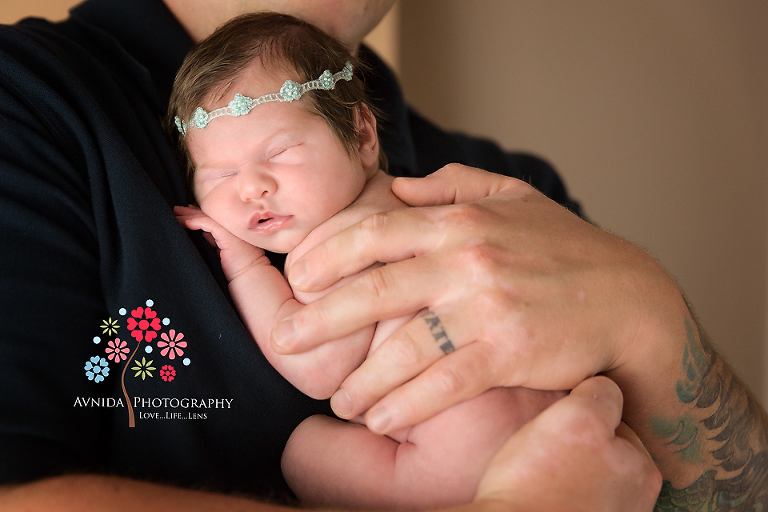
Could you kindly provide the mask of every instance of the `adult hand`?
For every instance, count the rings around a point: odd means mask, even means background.
[[[516,433],[504,444],[491,463],[478,489],[476,501],[495,501],[504,505],[504,510],[586,511],[608,511],[639,512],[652,510],[662,484],[661,475],[635,433],[621,421],[622,396],[618,387],[607,377],[593,377],[579,384],[570,394],[555,403]]]
[[[394,180],[393,190],[404,202],[421,208],[408,208],[377,214],[323,242],[294,263],[288,274],[294,288],[310,291],[323,288],[378,261],[390,263],[334,291],[274,327],[272,345],[280,353],[300,352],[382,319],[393,318],[428,307],[428,315],[418,315],[384,342],[343,384],[331,402],[340,417],[351,418],[367,410],[367,425],[375,432],[386,433],[423,420],[452,405],[496,386],[523,386],[540,389],[570,389],[590,375],[628,365],[634,375],[660,336],[648,326],[663,326],[673,311],[681,318],[685,306],[674,283],[652,258],[635,246],[585,222],[523,182],[459,165],[450,165],[422,180]]]

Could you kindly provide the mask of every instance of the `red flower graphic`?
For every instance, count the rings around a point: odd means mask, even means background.
[[[161,350],[161,355],[164,356],[168,355],[169,359],[173,360],[177,355],[180,356],[185,352],[181,349],[187,347],[187,342],[181,341],[184,337],[183,333],[178,333],[178,336],[175,330],[171,329],[168,334],[164,333],[161,334],[161,338],[166,341],[158,341],[157,346],[160,347],[166,347]]]
[[[170,365],[163,365],[160,371],[160,375],[163,380],[167,382],[171,382],[175,377],[176,373],[174,367]]]
[[[139,342],[145,340],[150,343],[157,336],[157,332],[160,328],[160,321],[157,317],[157,313],[150,308],[139,307],[130,312],[132,317],[127,320],[127,326],[131,331],[131,335]]]

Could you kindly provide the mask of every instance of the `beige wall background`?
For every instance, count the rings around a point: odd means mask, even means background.
[[[709,335],[764,404],[768,404],[768,337],[766,318],[768,311],[768,4],[762,0],[722,0],[615,2],[611,0],[402,0],[371,40],[399,70],[406,96],[416,108],[442,126],[492,138],[507,148],[538,153],[554,164],[592,221],[642,246],[657,257],[685,290]],[[0,7],[0,22],[12,22],[29,13],[60,20],[74,0],[6,0]]]
[[[589,217],[601,226],[643,246],[663,263],[688,295],[711,338],[766,405],[768,397],[765,369],[768,362],[768,342],[766,338],[768,207],[768,4],[762,0],[721,0],[616,2],[612,0],[474,0],[401,0],[401,75],[406,96],[419,110],[443,126],[494,138],[507,148],[532,151],[548,158],[559,170],[574,197],[581,201]]]
[[[33,16],[41,17],[53,20],[60,20],[66,18],[69,9],[80,2],[77,0],[4,0],[0,6],[0,23],[13,23],[24,17]]]

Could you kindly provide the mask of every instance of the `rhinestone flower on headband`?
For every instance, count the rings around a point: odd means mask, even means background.
[[[307,82],[301,85],[291,80],[285,81],[279,92],[265,95],[254,99],[237,93],[234,98],[227,106],[208,112],[199,106],[195,111],[191,119],[183,122],[177,115],[175,119],[175,123],[181,135],[186,135],[189,127],[204,129],[212,119],[222,116],[240,116],[248,114],[255,106],[265,103],[277,101],[282,102],[290,102],[300,99],[304,93],[315,89],[330,90],[335,88],[336,82],[342,79],[350,81],[353,75],[353,66],[348,61],[342,70],[334,74],[326,69],[319,78]]]

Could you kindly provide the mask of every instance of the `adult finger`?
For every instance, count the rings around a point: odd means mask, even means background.
[[[374,263],[398,261],[428,252],[440,241],[439,224],[452,221],[452,217],[462,217],[461,211],[432,208],[410,208],[375,214],[321,243],[296,261],[289,270],[288,277],[292,287],[304,291],[316,291],[324,289],[344,277],[355,274]],[[534,192],[533,188],[521,181],[458,164],[449,164],[426,178],[414,179],[397,178],[393,184],[393,191],[405,202],[414,206],[434,206],[468,202],[485,198],[499,192],[504,192],[507,199],[518,198]]]
[[[438,413],[465,400],[475,397],[490,388],[496,386],[496,380],[488,357],[488,353],[481,344],[471,343],[440,359],[414,378],[390,392],[368,410],[365,414],[366,424],[371,431],[381,434],[386,434],[426,420]],[[370,396],[382,396],[387,390],[382,391],[381,383],[375,382],[368,388],[354,382],[355,372],[343,383],[337,394],[348,391],[357,410],[366,410]]]
[[[569,406],[576,410],[582,409],[588,411],[597,420],[596,424],[604,427],[606,432],[613,434],[621,422],[623,406],[623,396],[619,387],[610,379],[604,376],[595,376],[580,383],[569,393],[569,400],[559,407]]]
[[[622,439],[634,447],[634,449],[646,456],[651,463],[653,463],[650,455],[638,436],[624,421],[620,422],[615,431],[616,437]]]
[[[489,466],[479,486],[476,499],[498,501],[515,510],[615,510],[625,512],[643,512],[652,510],[661,485],[661,476],[647,452],[632,431],[618,419],[622,405],[621,394],[615,384],[602,376],[588,379],[574,389],[570,395],[559,400],[507,440]]]
[[[392,191],[404,202],[412,206],[430,206],[465,203],[482,199],[499,192],[507,190],[517,190],[521,196],[528,193],[533,189],[522,181],[459,164],[449,164],[424,178],[396,178],[392,185]]]
[[[499,375],[505,367],[499,365],[495,353],[482,343],[471,343],[445,357],[438,360],[419,374],[412,373],[418,366],[414,365],[406,371],[395,372],[395,376],[375,374],[369,371],[366,362],[346,379],[332,399],[332,405],[346,402],[348,397],[353,407],[352,414],[359,414],[366,410],[366,421],[369,428],[376,433],[385,434],[421,422],[462,401],[476,396],[492,387],[503,386],[512,387],[520,385],[520,379],[513,375]],[[574,412],[599,402],[606,404],[601,411],[603,424],[612,432],[620,422],[622,397],[618,387],[609,379],[602,377],[596,381],[575,387],[576,392],[567,403],[572,404]],[[409,380],[402,377],[403,373],[417,375]],[[404,383],[398,387],[391,382],[397,380]],[[377,360],[369,365],[380,364]],[[375,379],[369,375],[378,375]]]
[[[470,389],[460,386],[462,371],[482,370],[483,375],[491,374],[491,365],[481,361],[479,365],[462,366],[461,361],[470,354],[459,349],[474,342],[480,330],[476,329],[462,330],[459,325],[453,326],[455,315],[425,309],[401,326],[382,343],[371,347],[371,352],[363,363],[345,379],[330,402],[337,416],[349,419],[361,414],[388,393],[406,383],[406,389],[389,398],[388,403],[399,402],[419,415],[419,419],[412,419],[411,424],[421,421],[450,406],[483,391],[485,384],[481,379],[472,378],[469,382],[475,385]],[[439,368],[433,369],[426,389],[419,386],[420,380],[410,382],[435,362],[443,359],[450,360],[441,377]],[[442,394],[455,395],[437,400],[429,396],[436,386]],[[396,414],[398,426],[405,419]],[[387,407],[378,407],[383,411]],[[450,390],[459,391],[452,394]]]
[[[312,302],[278,323],[272,331],[272,345],[276,352],[284,354],[305,352],[326,341],[343,337],[382,319],[395,318],[421,310],[426,304],[442,294],[446,286],[435,277],[436,267],[428,255],[377,268]]]
[[[323,290],[344,277],[353,275],[378,262],[386,263],[404,260],[427,252],[433,249],[440,241],[439,233],[433,227],[435,221],[439,221],[440,211],[413,208],[394,210],[375,214],[348,228],[319,244],[293,263],[288,272],[288,280],[293,288],[307,292]]]

